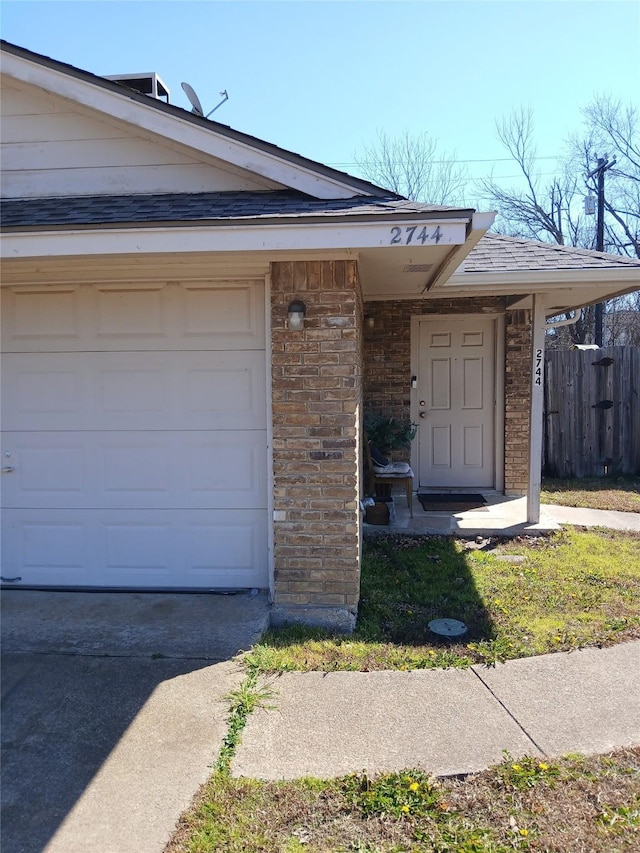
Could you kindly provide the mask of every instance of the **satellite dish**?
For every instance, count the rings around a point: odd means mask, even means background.
[[[182,81],[181,85],[189,100],[192,106],[192,113],[204,117],[204,112],[200,101],[196,93],[189,83]]]
[[[229,99],[227,91],[220,92],[222,99],[210,112],[205,115],[200,101],[194,89],[186,82],[182,82],[181,85],[189,100],[192,106],[192,113],[198,116],[207,118]]]

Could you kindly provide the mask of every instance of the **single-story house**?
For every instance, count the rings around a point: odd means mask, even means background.
[[[189,590],[268,588],[276,617],[352,627],[359,597],[363,413],[370,410],[409,418],[420,424],[411,459],[416,487],[528,494],[531,521],[539,510],[543,338],[547,318],[640,287],[639,261],[488,234],[495,214],[418,203],[170,104],[168,89],[155,74],[105,79],[8,43],[2,43],[2,581],[11,587]]]

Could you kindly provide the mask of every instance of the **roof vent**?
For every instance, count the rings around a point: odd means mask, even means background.
[[[427,272],[433,268],[433,264],[406,264],[403,269],[403,272],[408,273],[420,273]]]
[[[109,75],[104,78],[129,88],[139,93],[147,95],[156,99],[165,99],[168,104],[170,100],[170,92],[156,72],[123,75]]]

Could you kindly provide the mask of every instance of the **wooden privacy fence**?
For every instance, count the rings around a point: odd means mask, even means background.
[[[547,351],[545,358],[545,400],[543,472],[545,476],[564,478],[602,475],[606,473],[640,475],[640,347],[609,347],[596,350]]]

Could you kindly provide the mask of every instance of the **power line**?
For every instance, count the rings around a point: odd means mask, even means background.
[[[471,159],[457,159],[435,160],[430,162],[436,164],[457,164],[486,163],[513,162],[513,158],[507,158]],[[348,167],[364,165],[369,165],[368,160],[357,162],[338,162],[328,163],[325,165],[336,167]],[[536,157],[535,160],[557,160],[562,159],[561,155]],[[409,161],[394,161],[390,165],[404,165]]]
[[[469,182],[475,181],[488,180],[496,182],[503,180],[508,180],[523,179],[526,177],[521,173],[517,174],[511,175],[484,175],[476,176],[472,175],[468,177]],[[557,172],[553,172],[549,173],[536,173],[535,178],[557,177]],[[370,178],[367,178],[367,180],[374,180]],[[334,164],[325,164],[328,165],[336,165]]]

